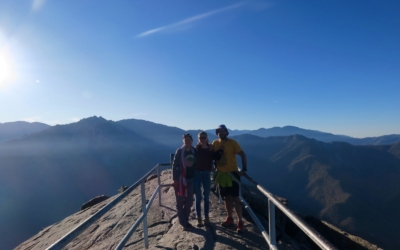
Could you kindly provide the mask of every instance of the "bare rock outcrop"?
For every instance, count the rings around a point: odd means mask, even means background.
[[[102,196],[98,196],[85,203],[81,206],[81,211],[93,206],[103,201],[108,199],[109,197],[105,195],[100,195]]]
[[[153,204],[147,215],[148,221],[149,249],[268,249],[265,241],[257,227],[245,219],[245,233],[239,235],[234,228],[229,229],[220,226],[220,222],[224,220],[226,216],[224,206],[219,201],[217,196],[211,195],[210,215],[211,225],[199,228],[195,227],[191,232],[183,232],[176,217],[176,212],[174,191],[172,187],[162,187],[162,204],[159,206],[158,195],[154,200]],[[68,244],[64,249],[114,249],[141,213],[141,203],[140,186],[129,194],[115,206]],[[27,249],[34,250],[47,248],[94,213],[118,196],[114,196],[82,211],[76,213],[42,230],[36,235],[16,247],[17,250]],[[125,245],[125,249],[144,249],[143,229],[140,225]],[[147,202],[157,186],[157,178],[148,178],[145,185]],[[161,180],[162,184],[172,184],[171,170],[162,171]],[[280,249],[296,249],[283,242],[279,242]],[[196,216],[193,208],[190,219],[192,224],[196,224]]]
[[[239,235],[234,228],[224,228],[220,224],[226,217],[224,205],[220,203],[217,195],[210,195],[210,214],[211,226],[195,228],[188,232],[183,231],[177,220],[174,191],[171,186],[161,188],[162,202],[160,206],[157,195],[147,215],[149,249],[269,249],[258,228],[252,223],[252,219],[244,212],[245,228],[245,233]],[[122,239],[141,214],[141,192],[140,186],[132,191],[116,205],[69,243],[64,249],[114,249]],[[76,213],[42,230],[36,235],[16,247],[17,250],[28,250],[45,249],[55,242],[118,196],[117,195]],[[276,209],[277,243],[279,249],[316,249],[315,245],[282,213]],[[315,228],[336,246],[340,249],[379,249],[378,247],[360,238],[348,234],[326,223],[316,219],[308,217],[304,219]],[[266,199],[255,187],[243,185],[242,194],[257,215],[264,227],[268,229],[268,204]],[[144,249],[143,227],[139,226],[129,239],[124,249]],[[146,203],[148,202],[157,185],[158,179],[151,175],[145,182]],[[172,184],[171,170],[162,171],[161,184]],[[190,219],[192,224],[196,226],[196,215],[193,207]],[[287,204],[287,200],[279,198],[282,202]]]

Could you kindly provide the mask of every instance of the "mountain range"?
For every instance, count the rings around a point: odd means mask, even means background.
[[[260,183],[270,191],[275,194],[288,199],[291,207],[297,212],[304,215],[312,215],[335,225],[344,230],[369,240],[386,249],[399,249],[400,245],[398,238],[400,227],[397,223],[400,219],[398,212],[400,208],[400,149],[400,142],[392,145],[382,146],[355,146],[342,142],[325,143],[297,135],[292,136],[263,138],[249,135],[234,136],[245,151],[248,158],[249,175],[258,177]]]
[[[135,119],[113,122],[100,117],[90,117],[75,123],[64,125],[50,126],[38,132],[29,134],[0,144],[0,234],[5,238],[0,243],[0,249],[9,249],[14,247],[36,233],[42,228],[54,223],[79,210],[82,204],[94,197],[103,194],[111,196],[123,185],[130,185],[157,163],[169,162],[169,155],[182,145],[182,133],[191,133],[196,141],[195,137],[200,130],[187,131],[177,128]],[[253,131],[242,132],[233,129],[229,136],[239,142],[248,157],[249,175],[273,193],[288,199],[291,209],[304,215],[308,214],[327,221],[351,233],[362,237],[386,249],[400,249],[400,240],[396,238],[400,231],[400,227],[396,223],[400,218],[397,212],[400,208],[400,142],[386,145],[365,145],[357,146],[344,142],[325,142],[299,135],[273,136],[252,135]],[[215,130],[209,130],[210,141],[216,138]],[[262,132],[271,131],[289,131],[287,127],[279,129],[262,130]],[[385,144],[381,139],[377,144]],[[289,127],[294,131],[299,128]]]
[[[45,130],[26,136],[22,138],[4,143],[0,147],[0,234],[5,240],[0,240],[0,249],[10,249],[26,239],[34,232],[78,210],[81,205],[96,196],[103,194],[111,196],[123,185],[130,185],[140,176],[146,173],[150,167],[155,165],[159,162],[168,161],[168,156],[174,149],[164,146],[103,118],[89,118],[73,124],[52,126]]]
[[[293,126],[286,126],[282,127],[273,127],[268,129],[262,128],[255,130],[236,130],[230,131],[231,136],[236,135],[248,134],[257,136],[262,137],[279,136],[302,135],[309,138],[324,142],[345,142],[349,143],[353,145],[386,145],[395,143],[400,141],[400,135],[396,134],[379,136],[380,137],[376,137],[356,138],[352,137],[343,135],[337,135],[330,133],[322,132],[314,130],[304,129]],[[215,133],[215,130],[207,130],[210,132]]]
[[[25,135],[41,131],[51,126],[48,125],[43,123],[35,122],[30,123],[21,121],[16,122],[0,123],[0,143],[10,140],[19,138]]]
[[[374,137],[359,138],[343,135],[337,135],[330,133],[313,130],[305,129],[293,126],[285,126],[283,127],[262,128],[255,130],[229,130],[230,136],[246,134],[255,135],[261,137],[298,135],[302,135],[309,138],[324,142],[346,142],[355,145],[386,145],[393,144],[400,141],[400,134],[393,134]],[[176,145],[176,143],[180,143],[181,137],[183,133],[191,133],[194,139],[201,130],[184,130],[177,127],[172,127],[143,120],[133,119],[126,119],[115,122],[118,124],[139,134],[145,134],[147,138],[151,138],[164,145]],[[19,121],[18,122],[0,123],[0,143],[10,140],[17,139],[23,136],[38,132],[50,127],[49,125],[42,123],[35,122],[31,123]],[[208,134],[210,141],[217,139],[214,128],[205,130]]]

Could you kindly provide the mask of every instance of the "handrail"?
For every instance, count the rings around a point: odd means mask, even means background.
[[[58,240],[47,248],[45,250],[56,250],[61,249],[64,247],[82,232],[86,229],[93,223],[102,216],[124,198],[140,184],[144,180],[148,178],[154,171],[154,170],[158,169],[158,180],[160,186],[160,172],[159,170],[160,166],[170,166],[170,164],[158,164],[151,169],[151,170],[135,183],[101,209],[91,216],[84,221],[65,235]],[[159,197],[161,197],[161,189],[159,189]],[[159,201],[161,204],[161,199]]]
[[[157,193],[158,193],[159,197],[159,205],[161,205],[161,187],[168,186],[172,186],[172,184],[165,185],[161,185],[160,180],[160,167],[163,166],[169,166],[172,164],[159,164],[156,166],[157,170],[158,184],[149,201],[147,205],[146,204],[144,178],[141,179],[141,187],[142,209],[142,213],[132,226],[128,231],[123,238],[115,248],[114,250],[121,250],[129,239],[130,237],[140,224],[141,223],[143,222],[144,243],[146,250],[148,247],[148,235],[147,218],[147,214],[152,204]]]
[[[310,226],[302,219],[289,209],[280,201],[274,197],[274,195],[269,192],[246,173],[242,175],[247,178],[252,184],[256,186],[259,191],[268,198],[269,212],[269,230],[270,234],[268,235],[256,216],[241,195],[241,182],[239,181],[231,174],[232,178],[239,184],[240,188],[239,196],[241,200],[245,205],[246,210],[248,210],[251,216],[258,226],[271,249],[277,249],[276,243],[275,222],[275,205],[293,222],[314,242],[322,249],[331,250],[338,249],[333,245],[320,234],[316,230]]]
[[[144,209],[142,209],[142,213],[129,230],[125,235],[123,239],[120,242],[115,249],[116,250],[122,249],[133,233],[140,224],[143,221],[145,225],[144,224],[145,229],[143,230],[144,232],[145,238],[144,236],[145,242],[145,247],[148,248],[147,224],[147,220],[144,220],[145,219],[149,209],[151,206],[154,199],[156,195],[160,189],[160,185],[159,187],[158,185],[150,199],[148,204],[144,206]],[[142,200],[142,205],[145,204],[145,200],[144,203]],[[144,187],[143,186],[142,189],[142,193],[144,189]],[[144,197],[143,195],[142,198]]]
[[[234,181],[238,183],[239,185],[239,197],[245,208],[250,215],[257,226],[260,230],[262,235],[272,250],[278,250],[277,246],[276,248],[276,244],[273,240],[276,238],[273,238],[272,241],[270,235],[267,233],[264,227],[259,220],[252,210],[251,208],[242,196],[241,193],[241,182],[237,180],[237,179],[231,172],[230,175]],[[271,232],[271,227],[270,229],[270,234]]]
[[[144,243],[146,248],[148,248],[147,221],[147,214],[154,200],[157,193],[159,197],[159,205],[161,205],[161,188],[167,186],[173,186],[170,184],[160,184],[160,166],[172,166],[172,161],[171,163],[159,164],[152,168],[148,173],[143,176],[135,183],[109,203],[69,232],[57,241],[47,248],[47,250],[61,249],[65,246],[83,231],[88,228],[91,224],[102,216],[138,186],[141,185],[142,203],[142,213],[119,243],[115,249],[116,250],[122,249],[132,234],[143,221]],[[322,249],[332,250],[337,248],[335,247],[314,229],[298,216],[296,215],[281,202],[277,199],[268,191],[253,179],[245,173],[243,176],[245,177],[260,190],[262,194],[266,196],[268,200],[269,209],[269,235],[265,229],[241,194],[241,182],[239,181],[231,174],[233,180],[239,184],[239,197],[245,208],[253,219],[260,230],[262,235],[271,249],[277,250],[276,242],[275,215],[275,205],[291,220],[312,240]],[[157,169],[158,184],[151,197],[147,205],[146,206],[145,189],[145,180]]]

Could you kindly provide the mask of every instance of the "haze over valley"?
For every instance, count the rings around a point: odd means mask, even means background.
[[[158,163],[168,163],[170,154],[182,145],[181,137],[183,133],[190,133],[195,137],[200,130],[185,131],[177,127],[171,127],[142,120],[130,119],[113,122],[100,117],[90,117],[75,123],[46,127],[34,133],[26,134],[0,144],[0,185],[1,203],[0,232],[7,240],[0,243],[0,249],[8,249],[14,247],[36,233],[42,228],[54,223],[73,213],[77,212],[82,204],[94,197],[104,194],[110,196],[115,194],[121,185],[132,185],[137,179]],[[339,138],[355,140],[353,138],[288,126],[280,128],[238,131],[230,130],[230,137],[238,141],[248,156],[249,166],[249,174],[274,194],[287,198],[291,209],[304,215],[311,215],[329,222],[346,231],[364,238],[386,249],[394,249],[400,246],[400,242],[396,238],[400,228],[396,223],[400,218],[397,212],[400,208],[400,185],[397,181],[400,177],[400,141],[390,144],[398,135],[384,136],[380,138],[358,139],[371,145],[353,145],[346,142],[323,142],[300,134],[323,138]],[[215,130],[208,130],[210,140],[216,139]]]

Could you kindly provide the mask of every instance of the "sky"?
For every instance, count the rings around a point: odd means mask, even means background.
[[[400,133],[400,1],[382,0],[325,0],[286,1],[252,0],[247,1],[207,0],[198,1],[182,0],[70,0],[66,1],[46,0],[0,0],[0,123],[16,121],[42,122],[51,125],[72,123],[91,116],[101,116],[108,120],[141,119],[184,129],[210,129],[225,123],[229,129],[254,129],[288,125],[361,138]]]

